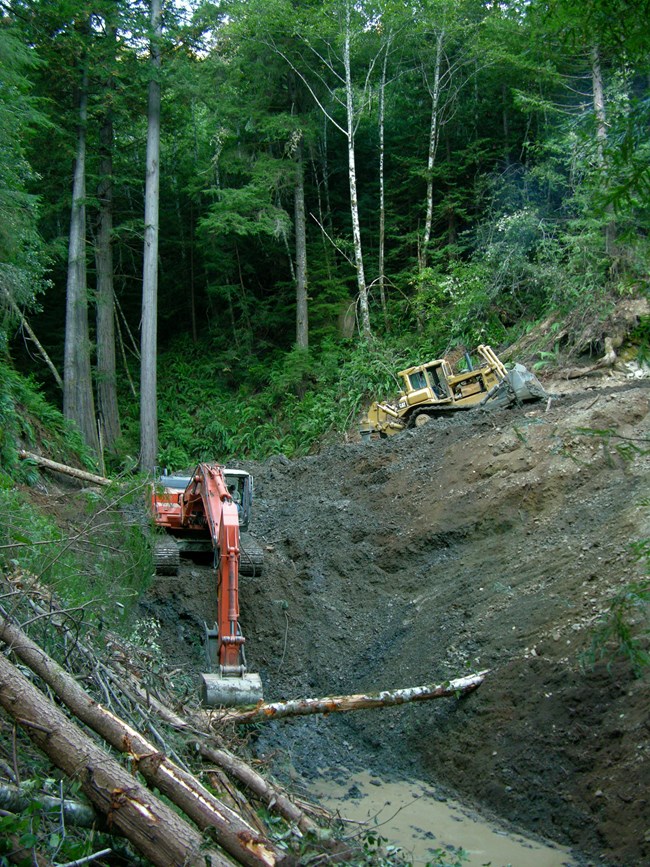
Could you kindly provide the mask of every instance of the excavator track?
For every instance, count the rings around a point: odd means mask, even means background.
[[[180,568],[180,554],[179,547],[175,539],[170,536],[162,536],[155,539],[153,554],[156,574],[163,575],[178,575]]]
[[[264,557],[264,552],[262,547],[253,538],[249,533],[240,533],[240,559],[239,570],[242,575],[249,577],[259,576],[262,572]]]

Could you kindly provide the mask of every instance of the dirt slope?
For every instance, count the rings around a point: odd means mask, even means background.
[[[469,698],[344,716],[289,721],[266,727],[256,736],[256,748],[290,776],[358,767],[428,779],[522,827],[576,848],[601,864],[626,865],[650,864],[650,761],[649,672],[635,680],[627,663],[583,668],[584,655],[592,645],[595,625],[616,593],[643,574],[629,549],[632,541],[650,537],[650,509],[641,505],[648,492],[649,455],[637,452],[631,461],[621,455],[621,446],[648,451],[650,395],[648,384],[607,378],[571,394],[562,382],[546,384],[556,396],[551,402],[492,414],[464,414],[385,440],[334,446],[318,455],[290,462],[281,456],[255,467],[256,505],[253,533],[269,548],[263,577],[242,580],[242,611],[250,668],[262,672],[267,699],[407,686],[445,679],[481,668],[492,669],[483,686]],[[189,564],[183,580],[158,583],[146,603],[147,610],[168,624],[169,650],[179,658],[196,650],[197,631],[212,591],[203,571]],[[594,431],[616,431],[613,437],[594,435]]]

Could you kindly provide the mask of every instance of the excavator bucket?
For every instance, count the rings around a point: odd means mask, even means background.
[[[205,623],[205,649],[208,668],[213,670],[201,674],[201,688],[203,704],[209,707],[225,707],[254,705],[263,700],[263,690],[260,674],[246,671],[244,658],[242,652],[242,664],[228,668],[219,664],[220,655],[219,642],[219,634],[217,626],[210,628]]]
[[[205,706],[210,707],[254,706],[263,699],[263,689],[259,673],[248,673],[238,676],[225,676],[213,673],[205,673],[201,674],[202,684],[202,701]]]

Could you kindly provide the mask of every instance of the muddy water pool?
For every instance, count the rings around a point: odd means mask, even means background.
[[[479,867],[489,864],[493,867],[578,867],[568,850],[548,842],[539,842],[497,826],[457,802],[442,796],[425,783],[397,781],[388,782],[368,773],[360,773],[346,779],[344,784],[322,777],[313,784],[312,793],[325,808],[350,821],[348,826],[350,835],[362,829],[357,823],[366,823],[365,827],[401,848],[403,857],[419,867],[435,861],[436,850],[449,851],[449,863],[454,863],[453,852],[459,849],[464,851],[464,866]]]

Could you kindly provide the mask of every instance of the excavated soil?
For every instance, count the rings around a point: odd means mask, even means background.
[[[635,677],[629,664],[598,639],[598,625],[616,595],[644,574],[630,543],[650,537],[648,498],[650,394],[649,383],[610,378],[593,381],[546,383],[553,400],[495,413],[464,413],[385,440],[334,445],[316,455],[291,461],[280,455],[261,465],[242,465],[254,472],[256,499],[252,532],[267,551],[263,575],[241,580],[242,623],[247,642],[249,669],[261,672],[267,699],[353,693],[439,682],[484,668],[491,671],[480,688],[468,697],[351,714],[289,719],[260,727],[251,744],[279,775],[298,783],[325,772],[343,778],[361,768],[389,777],[417,778],[451,790],[456,796],[529,832],[572,847],[583,864],[650,865],[650,696],[650,672]],[[211,617],[212,580],[208,569],[188,561],[179,579],[157,579],[142,608],[162,622],[164,648],[172,664],[196,665],[203,618]],[[592,665],[602,649],[606,659]]]

